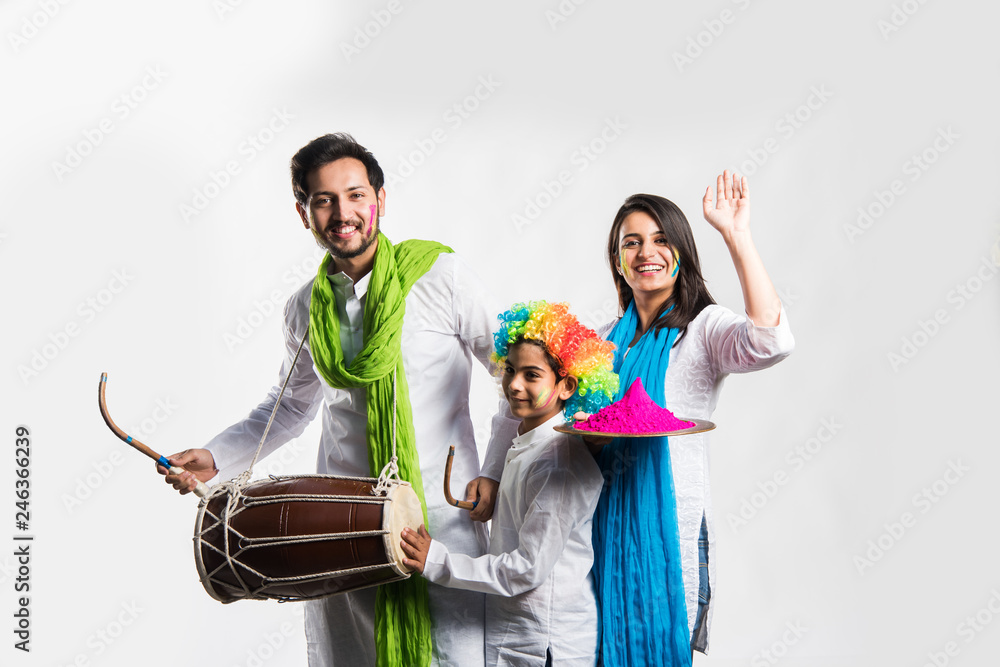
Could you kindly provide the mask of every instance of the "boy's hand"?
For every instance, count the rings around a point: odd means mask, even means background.
[[[470,518],[477,521],[485,522],[491,519],[494,510],[495,500],[499,482],[487,477],[480,476],[468,483],[466,491],[466,500],[477,503],[474,509],[470,511]]]
[[[584,435],[581,431],[580,436],[587,446],[592,455],[596,457],[603,447],[611,442],[614,438],[591,435]],[[592,415],[582,412],[576,412],[573,416],[574,421],[586,421]]]
[[[419,532],[415,532],[410,527],[403,528],[401,535],[402,539],[401,543],[401,547],[408,557],[403,559],[403,564],[422,574],[429,550],[431,542],[431,537],[422,523],[419,527]]]

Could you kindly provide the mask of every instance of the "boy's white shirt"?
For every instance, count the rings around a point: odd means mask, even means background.
[[[564,421],[561,412],[539,427],[514,438],[506,457],[491,527],[490,553],[476,558],[452,552],[441,542],[432,540],[423,575],[430,581],[445,586],[490,593],[487,599],[487,664],[505,663],[504,655],[544,657],[547,649],[555,660],[592,664],[596,661],[597,613],[592,577],[592,519],[604,481],[600,469],[582,441],[553,430]]]

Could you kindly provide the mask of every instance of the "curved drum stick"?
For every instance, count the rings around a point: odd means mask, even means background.
[[[454,454],[455,454],[455,446],[450,446],[444,474],[444,493],[446,501],[450,504],[461,509],[472,510],[477,506],[478,501],[473,502],[467,501],[460,501],[454,498],[450,491],[450,480]]]
[[[102,373],[99,385],[99,404],[102,417],[107,425],[120,439],[166,468],[174,475],[183,473],[184,469],[173,465],[164,457],[154,451],[146,445],[128,435],[114,423],[108,413],[105,398],[105,387],[107,380],[107,373]],[[205,499],[209,494],[209,490],[206,484],[199,480],[194,492],[198,496]]]

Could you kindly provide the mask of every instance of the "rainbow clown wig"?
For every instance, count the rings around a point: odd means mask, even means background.
[[[619,385],[618,375],[613,371],[613,358],[614,344],[599,337],[596,332],[582,325],[569,311],[568,304],[535,301],[525,304],[519,303],[497,317],[501,323],[499,331],[494,334],[495,351],[490,359],[496,364],[498,377],[503,374],[510,346],[528,339],[540,343],[548,354],[559,364],[558,374],[563,377],[569,375],[577,378],[578,390],[564,405],[564,414],[568,420],[578,411],[593,413],[611,403]]]

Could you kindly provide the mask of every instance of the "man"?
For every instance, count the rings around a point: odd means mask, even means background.
[[[380,219],[385,213],[384,175],[375,158],[347,134],[331,134],[310,142],[293,157],[291,167],[296,209],[304,226],[328,253],[315,280],[303,286],[286,303],[284,314],[286,352],[279,383],[248,417],[222,432],[202,449],[187,450],[169,458],[187,471],[165,479],[184,494],[223,471],[226,478],[246,468],[260,439],[299,343],[308,332],[309,339],[293,369],[261,457],[302,433],[307,424],[321,411],[323,426],[317,467],[320,474],[376,477],[391,454],[392,415],[398,410],[400,477],[422,487],[429,526],[453,549],[476,557],[485,552],[485,527],[472,521],[489,519],[506,449],[517,428],[514,420],[498,415],[481,477],[477,477],[478,460],[468,402],[472,356],[488,366],[497,309],[471,268],[446,248],[433,242],[409,241],[394,247],[380,231]],[[367,589],[307,603],[305,622],[310,666],[375,664],[377,650],[387,651],[384,637],[376,637],[376,589]],[[426,624],[436,664],[474,665],[483,663],[483,595],[430,586],[425,594],[434,626]],[[469,480],[466,497],[480,502],[471,515],[447,505],[441,492],[444,463],[450,443],[464,450],[456,457],[454,475]],[[391,656],[398,663],[423,662],[431,656],[418,650],[419,655]]]

